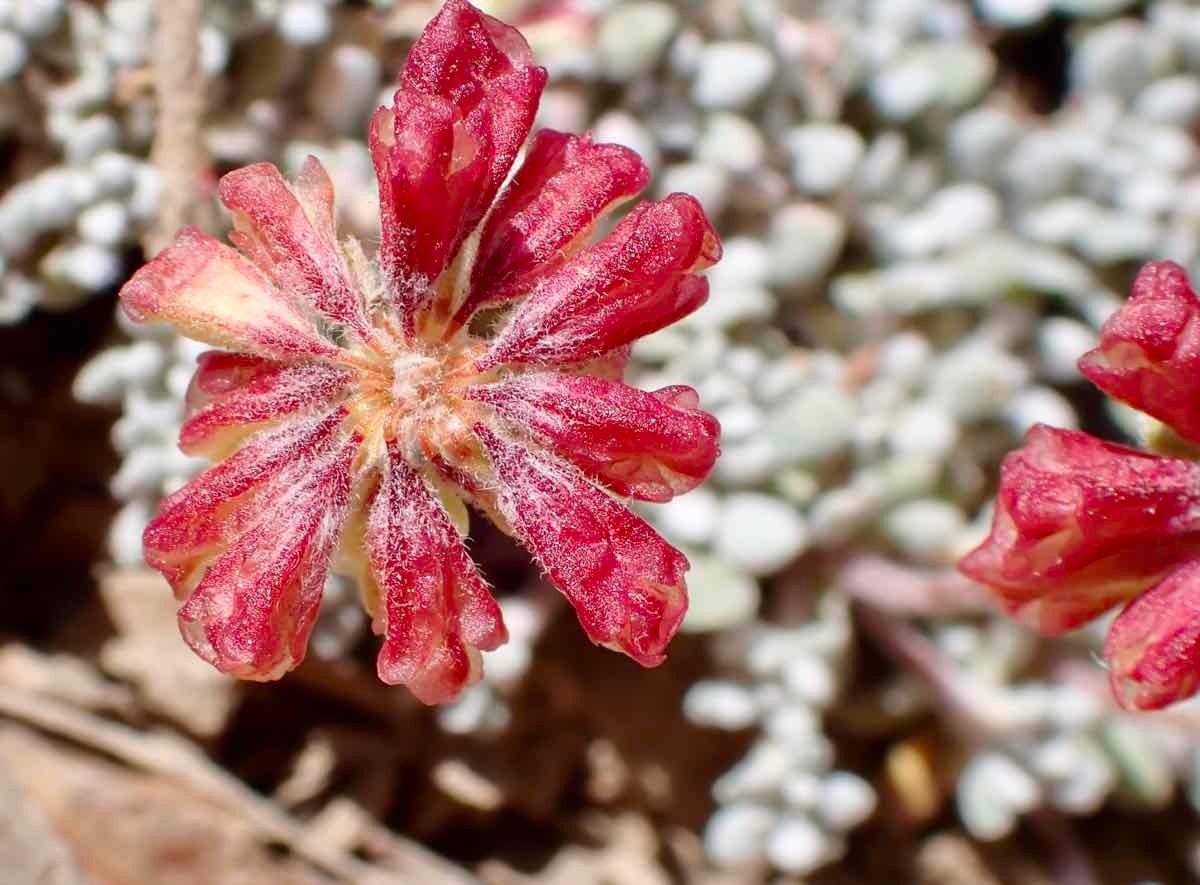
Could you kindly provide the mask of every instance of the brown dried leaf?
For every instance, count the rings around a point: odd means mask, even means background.
[[[40,808],[18,784],[4,765],[0,764],[0,865],[6,885],[89,885],[90,881],[79,868],[71,850]]]
[[[672,880],[658,860],[660,846],[658,836],[652,824],[644,817],[635,813],[627,813],[616,817],[596,816],[590,819],[589,833],[598,843],[598,848],[570,845],[560,850],[546,868],[532,875],[523,874],[501,862],[488,862],[481,871],[481,877],[487,885],[577,885],[581,883],[604,883],[608,885],[667,885]]]
[[[0,683],[29,692],[54,698],[84,709],[129,715],[135,707],[133,693],[128,687],[105,679],[89,662],[68,654],[44,654],[17,642],[12,642],[0,647]]]
[[[99,758],[65,748],[19,726],[0,726],[0,762],[8,766],[28,794],[33,797],[72,845],[83,867],[106,885],[213,885],[314,885],[321,881],[304,870],[298,862],[274,858],[258,838],[254,828],[240,817],[180,787],[177,782],[155,775],[135,772]]]
[[[437,763],[431,773],[432,782],[447,796],[464,805],[485,813],[496,811],[503,806],[505,799],[502,789],[494,782],[473,768],[463,759],[446,759]]]
[[[1000,880],[992,873],[980,851],[968,838],[954,834],[945,833],[932,836],[924,841],[916,857],[917,878],[920,885],[1000,885]]]
[[[118,569],[102,575],[100,582],[101,597],[120,634],[104,644],[100,656],[101,666],[112,675],[133,683],[147,708],[173,721],[199,737],[213,737],[223,730],[238,699],[238,683],[196,657],[180,638],[176,621],[176,602],[165,580],[150,569]]]
[[[331,801],[307,824],[305,831],[313,840],[334,850],[345,852],[357,851],[373,860],[376,866],[390,871],[374,873],[369,877],[358,880],[358,885],[406,885],[413,882],[422,885],[478,885],[478,880],[465,871],[435,855],[423,847],[388,830],[359,805],[351,800],[340,798]]]
[[[48,699],[14,689],[0,693],[0,715],[32,726],[102,752],[146,772],[143,776],[170,785],[223,809],[250,829],[261,842],[283,845],[315,867],[331,874],[336,880],[361,885],[410,881],[436,885],[463,885],[475,881],[458,867],[413,841],[383,829],[365,830],[379,847],[365,846],[369,855],[379,857],[384,867],[364,863],[335,845],[326,844],[277,805],[258,794],[205,756],[195,745],[169,732],[145,733]],[[0,762],[5,755],[0,745]]]

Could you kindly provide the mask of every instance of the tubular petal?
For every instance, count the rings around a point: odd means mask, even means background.
[[[1125,603],[1151,585],[1175,561],[1180,561],[1186,554],[1182,544],[1172,551],[1172,557],[1165,563],[1158,557],[1132,558],[1121,575],[1113,576],[1113,558],[1100,562],[1094,567],[1051,587],[1041,586],[1034,597],[1012,590],[1000,590],[998,598],[1002,606],[1015,619],[1046,636],[1055,636],[1079,628],[1106,612]]]
[[[1111,624],[1105,647],[1105,656],[1110,666],[1110,680],[1115,697],[1127,709],[1152,710],[1191,696],[1200,688],[1200,561],[1191,561],[1170,572],[1164,580],[1131,602]]]
[[[568,465],[503,438],[480,424],[474,429],[490,458],[498,482],[499,506],[517,536],[575,608],[581,624],[593,642],[622,651],[647,668],[665,660],[664,650],[686,612],[687,598],[683,576],[689,566],[685,557],[657,534],[646,522],[596,487]]]
[[[1190,286],[1185,270],[1172,262],[1147,263],[1135,281],[1131,297],[1102,327],[1099,346],[1080,359],[1079,370],[1106,393],[1162,421],[1190,442],[1200,442],[1200,301]]]
[[[190,592],[198,576],[223,546],[252,515],[252,506],[268,484],[293,464],[309,465],[332,446],[339,427],[346,416],[345,409],[340,408],[321,416],[308,416],[257,436],[227,459],[205,471],[163,501],[158,514],[146,527],[143,538],[146,563],[163,573],[180,599]]]
[[[448,0],[411,49],[401,77],[401,88],[452,99],[468,130],[489,147],[490,160],[484,188],[478,196],[476,221],[490,204],[509,171],[518,150],[528,136],[547,75],[544,68],[534,65],[532,53],[520,32],[462,0]]]
[[[198,368],[187,397],[191,410],[180,431],[179,445],[184,452],[217,460],[230,452],[249,434],[261,430],[264,425],[303,411],[327,412],[335,400],[344,393],[352,378],[349,372],[328,363],[312,361],[294,364],[259,361],[257,366],[245,362],[244,355],[210,352],[201,355]]]
[[[378,659],[378,675],[387,684],[406,684],[419,700],[431,704],[447,702],[481,675],[479,650],[492,650],[508,639],[498,605],[475,569],[452,522],[424,478],[405,461],[398,444],[389,448],[386,470],[371,504],[365,533],[373,588],[382,598],[377,604],[376,625],[385,638]]]
[[[344,523],[352,485],[351,465],[361,441],[352,435],[320,451],[310,460],[292,460],[242,512],[234,531],[178,612],[181,633],[197,654],[223,672],[247,679],[271,681],[302,662],[311,629],[315,620],[330,559]]]
[[[476,197],[486,173],[486,156],[478,140],[465,129],[451,102],[445,98],[401,91],[396,94],[394,109],[379,109],[372,121],[369,141],[379,180],[381,207],[380,261],[391,286],[391,298],[408,318],[433,295],[433,284],[445,268],[469,228],[464,225],[465,206]]]
[[[666,501],[697,486],[709,473],[717,457],[719,426],[715,418],[697,409],[698,397],[690,387],[672,387],[649,393],[615,382],[592,376],[541,373],[516,375],[502,383],[469,389],[467,396],[490,403],[503,416],[534,433],[544,445],[567,458],[619,494],[651,501]]]
[[[295,194],[273,164],[260,163],[234,170],[221,178],[218,189],[221,201],[233,212],[235,232],[230,238],[280,289],[306,298],[320,314],[355,331],[363,340],[369,337],[369,327],[362,299],[353,286],[338,245],[334,224],[332,183],[317,158],[309,156],[296,182]]]
[[[215,397],[227,393],[248,383],[260,373],[278,368],[286,364],[252,354],[215,350],[202,352],[197,359],[197,368],[186,395],[186,402],[189,413],[193,413]]]
[[[458,314],[463,323],[479,308],[525,296],[534,281],[557,269],[585,242],[598,222],[619,203],[636,195],[648,182],[649,172],[635,152],[615,144],[594,144],[589,137],[582,137],[544,129],[534,136],[522,164],[493,209],[484,228],[471,277],[470,295]]]
[[[1152,455],[1095,439],[1087,434],[1037,425],[1029,431],[1024,447],[1008,455],[1004,461],[992,531],[982,544],[959,562],[961,572],[995,589],[1009,609],[1035,619],[1042,632],[1055,633],[1076,627],[1149,586],[1177,564],[1193,555],[1200,537],[1200,467],[1192,462]]]
[[[530,128],[546,78],[545,69],[533,65],[529,48],[518,32],[460,0],[448,0],[411,49],[391,111],[381,108],[373,119],[369,139],[379,181],[382,223],[380,261],[401,309],[411,315],[432,294],[430,287],[455,257],[464,239],[474,230],[492,202]]]
[[[690,196],[675,193],[662,201],[637,205],[606,238],[575,256],[556,272],[540,280],[526,300],[520,304],[479,365],[482,369],[506,362],[562,365],[578,362],[629,343],[676,320],[702,304],[707,295],[706,283],[691,273],[709,266],[720,258],[720,244],[699,203]]]
[[[121,290],[119,298],[125,311],[134,322],[170,321],[181,334],[209,344],[285,358],[304,356],[330,356],[336,352],[332,345],[320,339],[308,320],[246,259],[231,248],[193,228],[183,228],[173,244],[136,272]]]
[[[601,348],[613,347],[609,340],[631,342],[666,327],[691,314],[707,301],[709,293],[708,279],[694,275],[686,275],[672,288],[666,288],[655,297],[647,298],[638,310],[628,312],[619,328],[610,331],[618,333],[611,338],[601,338]]]

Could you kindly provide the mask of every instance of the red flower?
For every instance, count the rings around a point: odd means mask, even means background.
[[[379,181],[383,233],[377,263],[368,261],[356,241],[336,238],[331,183],[312,157],[290,186],[270,163],[237,170],[222,178],[218,193],[234,217],[233,248],[191,229],[130,279],[120,295],[126,312],[137,321],[167,320],[190,337],[232,350],[204,354],[192,384],[180,446],[220,462],[166,500],[144,536],[146,560],[168,577],[179,600],[181,632],[197,653],[223,671],[251,679],[275,679],[302,661],[330,561],[357,575],[382,643],[378,675],[430,703],[447,701],[480,675],[479,650],[492,650],[507,639],[499,609],[463,546],[467,501],[521,541],[574,606],[589,637],[651,667],[659,662],[686,609],[685,558],[613,495],[662,502],[701,483],[716,459],[718,427],[688,387],[646,393],[621,383],[629,343],[694,311],[708,296],[700,271],[719,259],[720,243],[695,199],[679,194],[634,208],[602,241],[588,245],[598,221],[645,186],[649,174],[634,152],[551,130],[537,133],[512,181],[500,191],[531,126],[545,77],[519,33],[461,0],[449,0],[411,50],[392,109],[380,108],[371,120],[370,141]]]
[[[959,562],[960,571],[993,588],[1006,607],[1050,635],[1076,627],[1118,605],[1126,604],[1110,628],[1105,650],[1114,692],[1122,706],[1140,709],[1158,708],[1196,692],[1200,675],[1200,463],[1109,444],[1083,433],[1038,426],[1029,431],[1024,447],[1005,458],[991,535]],[[1162,262],[1147,265],[1137,277],[1131,299],[1106,322],[1097,348],[1080,358],[1080,370],[1106,393],[1164,422],[1181,440],[1200,443],[1200,302],[1179,265]]]

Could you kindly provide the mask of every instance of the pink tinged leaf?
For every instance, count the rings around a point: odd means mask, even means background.
[[[137,323],[160,321],[171,322],[181,334],[209,344],[286,359],[307,356],[333,356],[337,348],[321,339],[307,318],[250,261],[231,248],[193,228],[183,228],[173,244],[136,272],[120,291],[120,300],[127,315]]]
[[[425,478],[405,461],[398,443],[389,446],[386,469],[370,506],[366,535],[372,579],[383,599],[376,613],[376,626],[385,637],[378,659],[378,675],[387,684],[406,684],[417,698],[428,705],[453,701],[463,688],[477,680],[482,673],[479,650],[494,650],[508,638],[498,606],[469,558],[459,534]]]
[[[1080,358],[1079,370],[1106,393],[1166,423],[1185,439],[1200,443],[1200,301],[1190,286],[1185,270],[1172,262],[1148,263],[1137,276],[1131,298],[1103,324],[1099,346]]]
[[[687,596],[683,576],[688,567],[687,559],[641,519],[566,464],[506,439],[480,424],[474,430],[489,455],[498,485],[499,506],[516,535],[575,608],[582,626],[592,641],[623,652],[644,666],[656,666],[665,659],[665,649],[687,610]]]
[[[1147,710],[1158,709],[1191,696],[1200,688],[1200,561],[1190,561],[1174,569],[1159,583],[1131,602],[1111,624],[1104,652],[1110,668],[1110,682],[1118,702],[1126,709]]]
[[[468,397],[490,403],[504,417],[533,433],[543,445],[569,460],[619,494],[650,501],[666,501],[699,485],[711,470],[719,452],[717,419],[698,409],[698,395],[689,387],[670,387],[650,393],[619,383],[592,376],[539,373],[518,375],[498,384],[468,389]]]
[[[479,365],[482,370],[503,363],[563,365],[582,361],[622,346],[674,322],[698,308],[707,299],[707,282],[692,273],[710,266],[720,258],[720,244],[699,203],[689,195],[673,194],[661,201],[637,205],[606,238],[573,257],[556,272],[540,280],[525,301],[520,304]]]
[[[519,33],[460,0],[450,0],[428,26],[410,52],[391,111],[382,107],[372,119],[369,141],[379,183],[381,210],[380,261],[394,298],[408,317],[433,295],[432,285],[454,259],[466,237],[474,230],[494,198],[530,128],[546,75],[544,68],[533,66],[530,51]]]
[[[310,155],[303,166],[293,191],[273,164],[259,163],[232,171],[219,180],[220,200],[233,212],[235,232],[230,238],[280,289],[309,304],[327,318],[356,332],[364,340],[371,335],[362,296],[355,288],[336,239],[332,183],[320,162]]]
[[[249,434],[259,431],[265,425],[304,411],[328,412],[332,404],[343,395],[352,379],[350,372],[328,363],[315,361],[290,364],[277,363],[242,354],[209,352],[201,355],[197,372],[188,391],[189,415],[180,430],[179,445],[184,452],[218,459],[228,453]]]
[[[1200,536],[1200,466],[1185,460],[1161,457],[1102,441],[1083,433],[1037,425],[1029,431],[1023,448],[1009,454],[1004,460],[992,530],[987,539],[958,563],[962,573],[993,588],[1010,610],[1050,634],[1072,629],[1144,590],[1177,564],[1193,556]]]
[[[209,564],[253,515],[255,501],[290,465],[310,463],[331,448],[347,413],[343,407],[326,414],[305,417],[257,436],[228,458],[208,469],[163,501],[158,514],[146,527],[143,537],[144,556],[147,564],[162,572],[171,584],[178,598],[185,598]]]
[[[458,314],[462,323],[481,307],[502,303],[525,295],[535,280],[557,269],[582,246],[596,225],[613,207],[639,193],[648,183],[649,172],[635,152],[616,144],[595,144],[588,138],[543,129],[534,136],[521,166],[487,219],[471,277],[470,295]]]

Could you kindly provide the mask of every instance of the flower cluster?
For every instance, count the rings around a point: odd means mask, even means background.
[[[991,534],[959,563],[963,573],[992,587],[1007,608],[1049,635],[1072,629],[1117,606],[1125,605],[1108,630],[1105,652],[1115,696],[1125,708],[1155,709],[1193,694],[1200,685],[1200,464],[1190,458],[1161,455],[1104,442],[1086,434],[1038,425],[1030,430],[1024,446],[1005,458]],[[1149,264],[1138,275],[1131,299],[1104,324],[1098,347],[1080,358],[1079,370],[1105,392],[1161,423],[1155,447],[1174,454],[1200,453],[1200,338],[1200,303],[1182,268],[1168,261]]]
[[[686,611],[685,559],[616,496],[662,502],[701,483],[717,458],[718,422],[699,408],[695,390],[678,386],[645,393],[621,382],[630,343],[691,313],[708,297],[701,271],[720,258],[720,245],[697,200],[680,193],[634,207],[597,243],[591,234],[612,210],[645,187],[649,173],[636,154],[622,147],[545,129],[534,136],[516,173],[504,184],[530,130],[546,75],[518,32],[460,0],[448,0],[411,50],[392,107],[375,112],[368,137],[378,177],[382,228],[377,260],[369,260],[355,240],[336,236],[332,183],[313,157],[290,185],[270,163],[226,174],[218,193],[233,217],[232,247],[190,229],[128,281],[120,295],[134,321],[168,321],[187,336],[224,349],[202,355],[190,390],[180,446],[219,462],[166,500],[143,536],[146,561],[166,575],[180,601],[180,631],[198,654],[221,670],[248,679],[275,679],[302,661],[329,566],[355,574],[382,644],[378,674],[430,703],[447,701],[480,675],[479,655],[507,639],[499,608],[464,548],[468,503],[518,539],[574,606],[590,639],[654,666]]]

